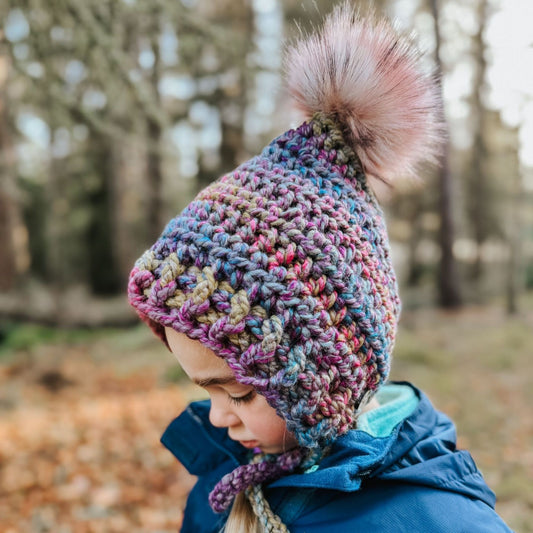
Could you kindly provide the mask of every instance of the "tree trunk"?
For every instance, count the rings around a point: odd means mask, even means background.
[[[512,180],[510,198],[510,206],[509,213],[507,218],[508,222],[507,232],[508,238],[509,256],[507,268],[506,305],[508,314],[513,315],[518,313],[519,309],[519,296],[523,288],[521,262],[521,250],[523,243],[522,235],[523,225],[522,216],[524,192],[521,173],[520,171],[516,173],[512,173]]]
[[[239,70],[239,76],[235,87],[223,94],[219,106],[221,110],[221,125],[220,168],[223,173],[234,169],[236,165],[240,164],[245,145],[244,136],[244,126],[246,110],[251,98],[251,90],[255,83],[255,70],[246,64],[246,55],[242,53],[242,59]],[[237,19],[239,26],[239,31],[243,37],[244,50],[252,50],[254,46],[255,29],[254,20],[254,11],[249,2],[241,1],[238,11],[239,15]],[[227,112],[227,108],[238,110],[237,116]]]
[[[10,139],[8,123],[6,113],[6,96],[3,84],[0,87],[0,208],[0,291],[8,291],[14,287],[16,278],[16,266],[15,245],[13,237],[13,205],[14,201],[13,194],[13,167],[11,163],[13,156],[13,149]],[[1,63],[5,61],[5,58],[0,58]]]
[[[161,143],[162,130],[159,124],[152,120],[148,119],[147,129],[150,146],[147,157],[148,200],[147,213],[148,236],[151,241],[155,240],[159,235],[163,229],[162,204],[162,193],[163,179],[161,155],[158,149]]]
[[[452,183],[451,174],[449,168],[449,155],[448,150],[446,150],[439,173],[439,208],[441,219],[439,234],[441,252],[441,256],[438,285],[439,291],[439,302],[442,307],[447,308],[455,308],[461,306],[461,294],[459,278],[457,271],[457,265],[453,253],[454,231],[452,201]]]
[[[54,313],[57,317],[59,325],[65,317],[63,301],[69,275],[68,274],[69,265],[66,255],[66,243],[68,231],[68,204],[62,166],[56,159],[50,149],[48,172],[45,191],[45,202],[48,208],[46,223],[45,251],[46,255],[46,279],[54,304]],[[50,111],[48,123],[51,133],[51,142],[53,142],[55,130],[54,110]]]
[[[441,257],[438,277],[439,303],[443,308],[453,308],[461,306],[461,294],[456,262],[453,253],[454,234],[453,213],[453,187],[449,161],[449,144],[447,144],[442,158],[442,164],[439,170],[439,208],[441,223],[440,222],[439,240],[441,251]],[[436,40],[435,56],[438,69],[442,73],[442,65],[440,51],[441,38],[439,24],[439,12],[437,0],[429,0],[434,20],[434,28]]]
[[[487,0],[478,0],[477,18],[478,22],[478,30],[474,38],[474,58],[476,66],[474,73],[473,91],[471,107],[471,114],[474,124],[470,184],[468,197],[471,203],[470,211],[477,251],[472,273],[472,278],[479,283],[483,275],[483,267],[482,250],[490,229],[490,197],[488,186],[486,163],[487,159],[487,149],[484,135],[486,131],[485,109],[482,100],[485,87],[485,80],[487,65],[484,55],[485,49],[483,37],[487,13]]]
[[[147,215],[148,223],[148,237],[151,243],[159,236],[163,228],[164,218],[162,197],[163,191],[163,167],[161,146],[162,142],[162,126],[152,117],[147,117],[148,153],[147,157],[148,201],[148,211]],[[154,24],[151,44],[154,56],[154,64],[152,69],[151,84],[155,100],[160,107],[161,101],[159,91],[159,84],[161,76],[161,62],[158,38],[159,32],[159,27],[160,7],[155,5],[154,10],[151,14]]]
[[[0,291],[8,291],[14,288],[19,274],[29,268],[29,254],[27,248],[26,229],[23,224],[21,210],[17,196],[15,154],[13,144],[11,123],[8,111],[6,84],[9,65],[7,57],[0,57]],[[17,240],[14,235],[20,236]]]
[[[251,85],[250,80],[254,73],[246,63],[246,55],[241,52],[238,66],[239,76],[234,86],[219,90],[209,99],[209,103],[217,107],[220,111],[221,144],[219,148],[220,162],[218,170],[214,172],[212,168],[205,168],[202,156],[199,161],[199,169],[196,179],[196,189],[200,190],[219,177],[219,175],[232,170],[242,162],[241,157],[244,147],[244,118],[249,99],[249,93]],[[251,50],[254,46],[254,15],[253,10],[249,2],[242,0],[237,1],[233,0],[230,5],[219,4],[210,16],[216,17],[219,23],[225,22],[233,27],[242,38],[242,50]],[[197,69],[196,76],[202,77],[201,67]],[[228,65],[230,69],[235,65]]]
[[[16,267],[15,248],[13,236],[12,209],[12,204],[13,200],[10,195],[5,189],[4,182],[0,187],[0,246],[2,251],[0,254],[0,291],[8,291],[15,287],[16,275]],[[2,182],[5,178],[6,170],[2,169],[0,172],[2,175]],[[0,138],[0,150],[5,150],[2,144],[2,140]]]
[[[120,291],[123,285],[120,281],[117,266],[114,237],[116,233],[113,226],[113,212],[115,208],[113,201],[113,184],[115,177],[113,159],[113,140],[95,133],[92,138],[96,171],[100,184],[88,196],[88,201],[91,208],[91,220],[89,224],[87,235],[87,260],[89,285],[92,292],[97,295],[108,295],[115,294]]]
[[[408,221],[411,229],[408,242],[407,275],[407,281],[406,282],[409,287],[417,287],[423,274],[423,267],[418,259],[417,252],[418,245],[422,231],[421,217],[422,211],[422,196],[418,191],[410,196],[410,208]]]

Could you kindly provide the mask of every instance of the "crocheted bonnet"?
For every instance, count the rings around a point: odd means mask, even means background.
[[[212,493],[211,504],[216,511],[226,509],[235,494],[248,486],[271,480],[310,462],[338,437],[354,427],[359,406],[386,381],[401,307],[383,214],[368,183],[369,175],[389,182],[396,177],[414,173],[420,161],[435,158],[440,134],[440,105],[435,78],[422,70],[418,50],[386,21],[361,16],[346,4],[334,10],[318,33],[302,38],[288,50],[286,65],[288,88],[307,121],[277,137],[259,154],[208,186],[177,216],[170,221],[155,244],[136,262],[129,280],[129,300],[140,316],[164,342],[164,327],[170,327],[205,345],[226,361],[239,382],[253,386],[282,417],[301,445],[299,449],[241,467]]]

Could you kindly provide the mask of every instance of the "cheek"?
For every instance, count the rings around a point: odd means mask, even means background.
[[[243,421],[248,428],[262,443],[282,448],[288,444],[294,445],[296,442],[293,436],[287,431],[285,421],[277,416],[274,409],[269,406],[264,398],[256,409],[250,410]]]
[[[285,422],[277,417],[271,420],[264,424],[264,433],[269,436],[269,440],[276,444],[282,444],[286,441],[288,437],[288,433]]]

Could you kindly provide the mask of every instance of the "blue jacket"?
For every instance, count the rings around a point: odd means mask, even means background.
[[[427,397],[408,383],[382,387],[389,407],[382,409],[379,420],[360,417],[364,429],[353,430],[336,441],[329,455],[312,472],[289,475],[266,486],[265,494],[274,512],[279,515],[292,533],[354,532],[363,531],[399,533],[501,533],[511,531],[494,511],[495,497],[484,481],[469,452],[457,450],[455,428],[450,419],[434,409]],[[249,451],[227,437],[226,430],[214,427],[208,422],[209,401],[192,403],[165,431],[162,442],[198,480],[188,499],[181,531],[185,533],[217,533],[223,526],[228,515],[216,515],[208,506],[208,494],[223,475],[247,461]]]

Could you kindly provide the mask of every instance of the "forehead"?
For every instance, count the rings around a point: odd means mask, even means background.
[[[193,381],[200,382],[215,378],[233,378],[233,374],[224,360],[219,357],[211,350],[196,340],[191,339],[185,335],[167,327],[165,330],[167,341],[172,352],[186,373]]]

